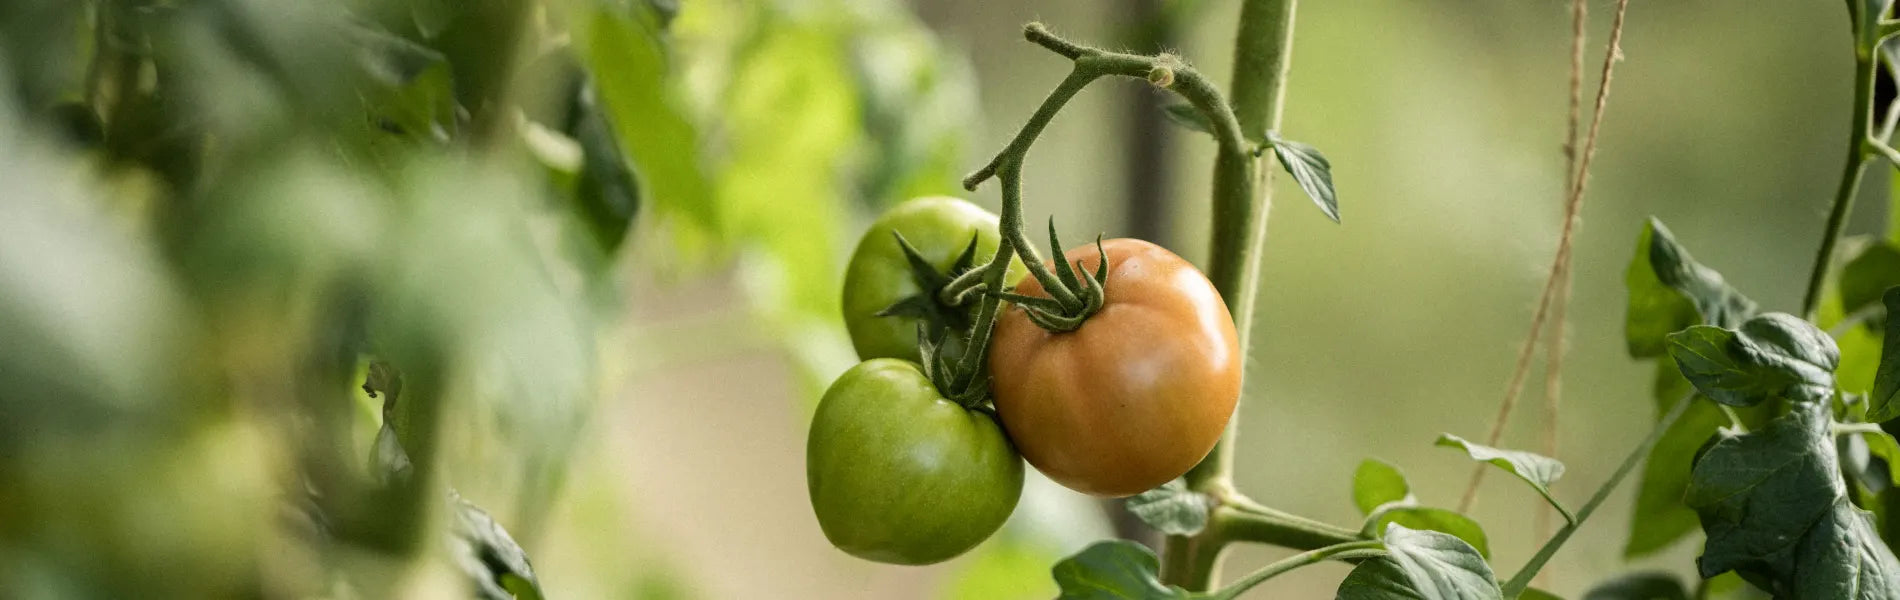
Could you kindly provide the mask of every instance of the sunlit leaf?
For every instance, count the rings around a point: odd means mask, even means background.
[[[1402,473],[1390,464],[1374,459],[1366,459],[1357,467],[1353,480],[1353,499],[1362,514],[1369,515],[1382,505],[1395,502],[1405,502],[1412,499],[1410,488]]]
[[[1469,517],[1451,510],[1425,507],[1389,505],[1370,514],[1362,530],[1371,535],[1386,530],[1388,525],[1397,524],[1409,529],[1437,531],[1455,536],[1469,544],[1483,556],[1490,557],[1488,538],[1481,526]]]
[[[1341,583],[1336,594],[1336,600],[1501,600],[1502,593],[1492,570],[1479,553],[1467,543],[1452,535],[1431,531],[1414,531],[1399,525],[1391,525],[1383,538],[1389,555],[1361,562]]]
[[[1570,514],[1551,494],[1548,487],[1564,474],[1564,465],[1557,460],[1530,452],[1499,449],[1470,442],[1454,435],[1446,433],[1441,435],[1435,445],[1463,449],[1471,459],[1492,464],[1514,475],[1528,484],[1541,495],[1568,520],[1573,520]]]

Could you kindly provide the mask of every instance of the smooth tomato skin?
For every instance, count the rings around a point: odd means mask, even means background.
[[[858,364],[835,381],[824,395],[812,422],[807,448],[808,489],[815,514],[827,538],[835,547],[863,559],[902,565],[933,564],[959,555],[991,536],[1006,521],[1020,499],[1024,474],[1023,463],[996,421],[986,413],[966,409],[942,397],[916,364],[896,359],[873,359]]]
[[[898,231],[940,270],[949,268],[968,245],[973,232],[977,237],[976,265],[987,263],[999,248],[998,217],[975,204],[954,197],[932,196],[910,199],[887,210],[863,234],[849,262],[844,280],[842,302],[844,321],[859,359],[899,358],[915,362],[920,360],[917,339],[917,318],[879,317],[876,313],[920,291],[912,275],[908,261],[891,232]],[[1020,262],[1012,262],[1009,283],[1022,275]]]
[[[1243,363],[1230,313],[1210,281],[1192,265],[1164,248],[1141,240],[1115,239],[1102,242],[1109,264],[1104,307],[1072,332],[1050,333],[1030,321],[1021,307],[1012,305],[999,314],[989,355],[995,405],[1010,437],[1026,460],[1052,479],[1072,489],[1096,496],[1121,497],[1144,492],[1184,474],[1214,447],[1233,413],[1240,391]],[[1068,250],[1065,258],[1093,272],[1100,261],[1094,244]],[[1048,297],[1038,280],[1026,277],[1016,288],[1018,294]]]

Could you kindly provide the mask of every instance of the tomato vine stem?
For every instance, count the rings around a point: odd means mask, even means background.
[[[1224,141],[1213,171],[1212,227],[1209,278],[1230,308],[1235,324],[1242,357],[1249,352],[1253,314],[1258,294],[1257,280],[1271,202],[1270,170],[1260,168],[1258,156],[1242,147],[1229,151]],[[1283,110],[1297,0],[1244,0],[1240,9],[1230,87],[1235,125],[1257,143],[1279,127]],[[1170,538],[1161,569],[1166,582],[1192,590],[1208,590],[1217,576],[1218,558],[1230,539],[1264,539],[1260,532],[1214,527],[1194,538]],[[1238,413],[1208,456],[1184,476],[1191,488],[1217,497],[1232,496],[1232,470]],[[1183,566],[1172,561],[1192,561]]]
[[[1620,483],[1649,452],[1667,431],[1687,410],[1698,398],[1692,393],[1678,400],[1670,410],[1660,418],[1643,442],[1631,450],[1610,478],[1601,485],[1587,502],[1576,512],[1574,520],[1561,529],[1540,548],[1538,552],[1502,587],[1503,598],[1517,598],[1528,586],[1541,569],[1609,496]]]
[[[1004,244],[1021,254],[1030,273],[1062,308],[1057,314],[1038,308],[1038,324],[1059,331],[1072,330],[1103,303],[1100,285],[1072,285],[1068,265],[1058,265],[1055,271],[1044,264],[1024,230],[1021,214],[1021,172],[1026,155],[1038,136],[1075,95],[1099,78],[1113,76],[1142,79],[1179,94],[1209,120],[1223,154],[1245,155],[1248,146],[1233,112],[1212,83],[1172,55],[1146,56],[1107,51],[1071,42],[1058,36],[1039,23],[1025,25],[1024,38],[1072,61],[1072,70],[1046,98],[1013,139],[993,159],[962,182],[970,190],[992,177],[1001,181],[1003,200],[1001,230]],[[968,273],[954,280],[941,291],[944,301],[956,301],[978,285],[974,275]],[[1062,261],[1062,248],[1051,248]],[[984,269],[1004,267],[994,263]],[[992,292],[1002,291],[990,286]]]
[[[1856,60],[1850,141],[1843,173],[1833,201],[1820,247],[1817,251],[1802,306],[1802,315],[1811,321],[1815,318],[1825,279],[1869,161],[1880,152],[1874,146],[1885,146],[1884,141],[1875,139],[1873,125],[1873,99],[1880,40],[1891,33],[1886,31],[1879,14],[1864,14],[1855,2],[1848,2],[1856,28]]]
[[[1337,544],[1304,552],[1272,563],[1240,579],[1210,597],[1217,600],[1229,600],[1274,577],[1297,568],[1329,560],[1356,560],[1384,556],[1386,552],[1382,542],[1369,540]]]

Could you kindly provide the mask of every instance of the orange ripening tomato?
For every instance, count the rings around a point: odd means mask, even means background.
[[[1149,490],[1184,474],[1213,448],[1233,414],[1241,386],[1243,363],[1230,313],[1212,283],[1190,263],[1160,246],[1136,239],[1115,239],[1102,242],[1109,266],[1103,307],[1074,331],[1054,334],[1033,323],[1020,306],[1009,306],[998,316],[989,356],[994,403],[1006,431],[1025,459],[1052,479],[1072,489],[1097,496],[1122,497]],[[1095,244],[1068,250],[1065,258],[1092,273],[1100,262]],[[1049,297],[1039,280],[1027,276],[1014,290],[1021,295]]]

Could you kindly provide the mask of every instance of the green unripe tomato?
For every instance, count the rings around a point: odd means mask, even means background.
[[[859,363],[828,388],[813,419],[807,446],[808,489],[815,514],[829,542],[849,554],[872,561],[908,565],[932,564],[956,557],[986,539],[1003,525],[1020,499],[1024,475],[1024,465],[999,425],[989,413],[967,409],[942,397],[916,364],[895,359],[874,359]]]
[[[899,232],[927,260],[941,272],[948,270],[976,236],[975,266],[989,263],[999,246],[998,217],[975,204],[954,197],[934,196],[911,199],[889,209],[863,234],[851,258],[844,279],[842,304],[844,319],[859,359],[896,358],[920,361],[917,338],[918,318],[901,316],[878,316],[879,312],[904,299],[924,293],[934,295],[936,290],[923,291],[892,231]],[[1025,272],[1019,260],[1013,260],[1005,283],[1012,286]],[[960,307],[940,307],[973,315],[975,301]]]

